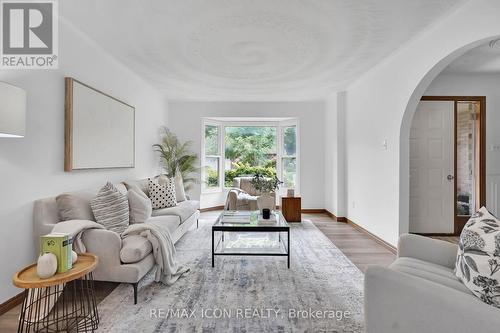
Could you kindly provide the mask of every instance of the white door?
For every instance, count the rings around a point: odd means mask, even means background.
[[[421,233],[454,233],[454,101],[421,101],[414,116],[410,137],[410,232]]]

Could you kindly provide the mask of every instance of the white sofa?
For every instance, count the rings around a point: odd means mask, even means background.
[[[454,270],[457,253],[457,245],[447,242],[416,235],[405,234],[400,237],[398,247],[398,258],[388,268],[373,266],[367,269],[365,277],[365,309],[366,333],[480,333],[500,333],[500,309],[487,304],[471,293],[455,275]]]
[[[146,238],[138,236],[131,236],[122,240],[119,234],[109,230],[101,229],[86,230],[82,238],[88,252],[95,254],[99,257],[99,263],[93,274],[95,280],[128,283],[132,283],[134,290],[134,303],[137,303],[137,285],[144,275],[152,269],[155,263],[150,242]],[[171,232],[172,237],[175,243],[192,227],[198,223],[199,213],[199,201],[189,200],[180,202],[176,207],[153,210],[152,219],[160,220],[166,224]],[[55,196],[34,201],[34,230],[35,244],[39,244],[40,236],[51,232],[54,225],[61,220]],[[137,186],[147,194],[147,179],[133,181],[127,181],[115,185],[120,192],[125,193],[132,186]],[[78,194],[87,193],[89,201],[98,190],[94,191],[73,192]]]

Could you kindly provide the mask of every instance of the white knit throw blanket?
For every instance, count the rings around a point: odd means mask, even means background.
[[[132,235],[140,235],[147,238],[151,243],[153,248],[153,252],[156,264],[156,270],[155,281],[160,281],[166,285],[170,285],[177,281],[177,279],[188,272],[189,272],[189,268],[178,264],[175,258],[176,250],[168,228],[162,223],[158,221],[148,221],[144,223],[131,224],[122,234],[122,238]]]

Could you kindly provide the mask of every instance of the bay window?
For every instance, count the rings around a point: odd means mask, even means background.
[[[232,188],[233,178],[241,176],[252,176],[259,172],[268,177],[276,176],[283,182],[281,195],[285,193],[288,188],[293,188],[298,195],[299,189],[299,157],[298,120],[290,118],[276,119],[259,118],[250,120],[238,118],[205,118],[202,125],[203,130],[202,158],[202,187],[203,193],[220,192],[225,188]]]

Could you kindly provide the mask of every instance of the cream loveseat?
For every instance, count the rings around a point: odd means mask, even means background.
[[[249,176],[247,177],[235,177],[233,181],[233,188],[229,190],[227,199],[225,207],[226,210],[258,210],[257,202],[257,198],[262,194],[255,189],[251,182],[253,177]],[[275,197],[275,193],[270,193],[271,196]]]
[[[134,290],[134,303],[137,303],[137,285],[144,275],[150,271],[155,265],[151,244],[146,238],[139,236],[130,236],[122,240],[119,234],[109,230],[101,229],[91,229],[84,232],[82,239],[88,252],[95,254],[99,257],[99,263],[93,274],[95,280],[128,283],[132,283]],[[187,200],[181,202],[175,207],[153,210],[151,219],[164,222],[170,231],[174,242],[178,241],[193,225],[198,223],[199,213],[199,201]],[[55,196],[34,201],[34,231],[35,243],[38,247],[40,236],[51,232],[54,225],[61,220]],[[114,185],[118,190],[123,193],[132,188],[139,189],[148,195],[148,179],[133,181],[128,181]],[[70,192],[78,199],[84,210],[99,189],[90,191]]]
[[[400,237],[398,247],[398,258],[387,268],[376,266],[372,266],[367,269],[365,276],[365,307],[366,333],[469,333],[473,332],[490,333],[500,332],[500,309],[487,304],[474,295],[455,275],[454,271],[457,254],[458,246],[447,242],[413,234],[405,234]]]

